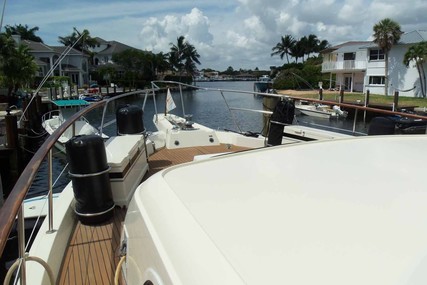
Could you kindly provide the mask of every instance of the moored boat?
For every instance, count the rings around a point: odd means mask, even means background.
[[[42,120],[42,126],[49,135],[50,135],[66,120],[63,115],[62,110],[64,108],[76,107],[79,108],[86,106],[90,103],[82,99],[76,100],[56,100],[51,102],[59,108],[55,110],[50,111],[43,115]],[[55,145],[60,151],[65,152],[65,143],[70,140],[73,136],[78,135],[98,134],[100,132],[84,117],[82,117],[74,123],[72,127],[66,130],[60,137]],[[104,133],[102,136],[107,139],[107,137]]]
[[[254,91],[258,92],[263,93],[267,92],[269,89],[273,89],[272,88],[273,83],[271,78],[267,75],[262,75],[264,76],[259,77],[257,81],[254,82]]]
[[[296,105],[296,109],[300,112],[305,115],[328,119],[333,118],[346,118],[348,114],[346,111],[341,110],[339,106],[335,105],[331,107],[328,105],[317,103],[311,104],[307,102],[301,101]]]
[[[365,275],[375,284],[396,279],[416,270],[417,253],[424,251],[425,228],[411,222],[420,218],[419,213],[425,211],[420,202],[421,179],[409,179],[405,173],[420,173],[426,136],[355,137],[291,125],[278,119],[271,123],[282,126],[280,145],[265,147],[270,138],[250,134],[215,130],[193,122],[189,116],[180,117],[169,112],[153,117],[158,130],[152,133],[144,132],[140,125],[134,132],[112,137],[104,145],[115,207],[113,219],[93,225],[83,223],[74,212],[79,201],[72,182],[67,186],[53,206],[52,224],[46,219],[26,258],[26,275],[35,284],[47,284],[50,273],[54,282],[61,284],[74,283],[113,284],[114,280],[128,284],[255,284],[263,282],[278,284],[300,280],[305,284],[316,282],[339,284],[356,274],[356,283],[362,282]],[[36,168],[53,146],[55,140],[81,116],[97,107],[104,107],[121,96],[90,105],[63,123],[42,146],[20,178],[1,212],[1,242],[8,232],[8,221],[15,218],[21,205],[16,203],[27,189]],[[405,172],[388,162],[395,158],[396,149],[401,156]],[[355,179],[353,174],[363,169],[371,170],[363,177]],[[324,181],[331,173],[338,174],[333,183]],[[406,245],[413,236],[420,236],[419,242],[410,242],[410,250]],[[391,174],[393,179],[378,180],[378,176]],[[124,123],[136,122],[135,116]],[[389,235],[390,243],[383,244]],[[414,152],[422,155],[414,158]],[[33,261],[42,262],[43,267]]]

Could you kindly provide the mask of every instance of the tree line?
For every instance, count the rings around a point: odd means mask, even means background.
[[[159,73],[170,71],[180,77],[191,76],[197,72],[197,68],[196,64],[200,64],[200,56],[195,47],[186,40],[184,36],[180,36],[175,43],[170,43],[170,51],[167,53],[155,53],[132,48],[119,53],[113,54],[113,60],[114,64],[105,64],[93,69],[94,76],[99,79],[109,81],[119,79],[131,85],[127,86],[136,87],[137,82],[144,82],[154,80]],[[36,27],[31,28],[25,25],[20,24],[13,26],[6,25],[5,32],[0,34],[0,86],[7,87],[9,96],[20,88],[26,88],[31,87],[35,80],[36,74],[38,68],[30,51],[28,46],[24,44],[17,45],[12,36],[18,34],[22,40],[28,40],[43,43],[43,40],[35,34],[40,29]],[[58,36],[58,42],[65,46],[73,46],[73,48],[89,56],[92,65],[95,53],[91,50],[98,45],[98,41],[90,35],[89,30],[78,31],[75,27],[70,35]]]
[[[175,43],[170,43],[170,51],[166,53],[156,53],[135,49],[131,49],[113,55],[113,60],[116,65],[105,64],[97,68],[94,72],[100,79],[113,80],[118,77],[118,67],[124,71],[123,76],[131,85],[135,85],[137,81],[150,81],[156,78],[157,74],[171,71],[181,78],[187,75],[193,76],[197,71],[196,64],[200,64],[200,56],[195,47],[186,40],[184,36],[179,36]],[[43,43],[42,39],[36,35],[38,27],[31,28],[26,25],[19,24],[14,26],[5,26],[5,32],[0,34],[0,86],[7,86],[9,94],[23,87],[29,87],[33,83],[38,68],[28,47],[22,44],[17,46],[11,35],[18,34],[24,40],[29,40]],[[285,56],[287,63],[283,65],[281,69],[288,70],[288,74],[299,72],[298,76],[303,77],[308,76],[312,79],[306,81],[315,84],[321,79],[321,58],[312,55],[317,55],[323,50],[330,46],[328,40],[319,40],[317,36],[313,34],[296,39],[290,34],[281,37],[280,41],[272,48],[271,56],[279,55],[282,60]],[[387,17],[374,25],[373,30],[374,43],[385,52],[385,93],[387,96],[388,84],[388,64],[389,52],[393,46],[398,43],[403,33],[399,24]],[[408,66],[413,63],[419,74],[422,96],[426,97],[427,84],[424,66],[427,56],[427,42],[423,42],[410,46],[404,57],[403,63]],[[98,44],[96,39],[91,37],[89,31],[85,29],[81,32],[74,27],[72,33],[62,37],[58,36],[58,42],[66,46],[72,46],[76,49],[86,54],[93,60],[94,53],[90,50]],[[231,66],[225,71],[230,73],[235,72]],[[297,87],[294,83],[291,87]],[[298,62],[302,58],[302,63]]]
[[[309,57],[311,54],[318,53],[323,50],[329,46],[328,40],[319,40],[317,36],[311,33],[309,36],[304,36],[297,40],[290,34],[281,37],[281,41],[275,45],[272,49],[271,57],[278,54],[282,60],[286,55],[287,62],[289,65],[289,56],[294,57],[297,64],[300,57],[304,61],[305,56]]]
[[[281,77],[277,81],[280,88],[297,88],[299,83],[306,87],[315,86],[318,81],[322,81],[321,69],[320,65],[322,61],[314,59],[307,62],[307,64],[297,65],[300,58],[304,61],[305,57],[309,58],[311,54],[319,53],[330,46],[327,40],[320,41],[316,35],[311,34],[296,40],[290,35],[282,36],[280,41],[272,49],[271,56],[279,55],[282,60],[286,55],[287,63],[282,68]],[[389,78],[388,74],[389,64],[389,53],[393,46],[398,43],[403,33],[400,24],[390,18],[386,18],[381,20],[373,26],[373,42],[384,52],[385,58],[385,68],[384,72],[385,76],[385,95],[388,95]],[[427,92],[427,83],[424,65],[427,59],[427,42],[424,41],[410,46],[404,56],[403,62],[408,68],[412,63],[416,68],[419,75],[421,94],[425,99]],[[306,82],[298,83],[294,76],[307,78]],[[289,56],[295,59],[293,65],[289,60]]]

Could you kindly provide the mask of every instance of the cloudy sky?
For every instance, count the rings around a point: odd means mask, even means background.
[[[151,0],[128,1],[96,0],[87,1],[79,0],[8,0],[4,14],[3,26],[19,24],[40,28],[37,34],[49,45],[59,45],[57,37],[70,35],[74,26],[79,30],[88,29],[92,37],[100,37],[106,40],[115,40],[140,49],[156,52],[169,52],[171,42],[175,43],[178,36],[184,35],[189,42],[194,45],[201,56],[201,68],[212,68],[222,71],[231,66],[235,69],[267,69],[273,65],[280,65],[284,63],[278,56],[270,57],[271,50],[280,40],[281,36],[289,34],[296,38],[311,34],[316,34],[320,40],[326,39],[333,45],[352,40],[370,40],[374,24],[387,17],[391,18],[400,24],[403,31],[408,32],[415,30],[427,30],[427,0],[421,0],[271,0],[213,0],[173,1]]]

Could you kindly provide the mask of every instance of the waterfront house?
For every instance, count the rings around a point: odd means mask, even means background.
[[[90,50],[94,54],[92,63],[89,55],[76,49],[72,48],[57,67],[53,71],[53,76],[66,76],[70,77],[72,83],[79,87],[90,84],[90,67],[92,66],[96,67],[101,65],[114,63],[112,61],[113,54],[122,52],[125,50],[134,48],[116,41],[106,41],[97,37],[96,39],[99,44],[94,48]],[[38,67],[37,76],[43,78],[55,63],[61,56],[67,48],[66,46],[49,46],[43,43],[26,40],[21,40],[20,35],[14,35],[13,38],[17,44],[24,44],[28,46],[30,50],[30,54],[34,56],[36,63]]]
[[[89,56],[75,49],[71,49],[58,66],[54,70],[52,76],[66,76],[70,77],[72,83],[80,87],[81,86],[88,83],[89,79]],[[12,35],[17,44],[23,44],[28,46],[30,50],[30,54],[33,56],[38,67],[37,76],[43,78],[55,64],[64,52],[67,47],[63,46],[49,46],[43,43],[26,40],[21,40],[20,35]]]
[[[110,63],[110,64],[113,63],[112,56],[113,58],[113,54],[120,53],[126,50],[133,49],[137,49],[135,48],[127,45],[116,41],[107,41],[101,38],[97,37],[96,38],[97,42],[98,42],[97,46],[93,48],[89,48],[90,51],[94,53],[93,60],[93,65],[95,66],[102,65]]]
[[[321,52],[323,56],[322,73],[330,73],[330,83],[323,87],[340,89],[351,92],[365,92],[368,90],[373,94],[384,94],[385,74],[385,57],[384,53],[376,44],[371,41],[351,41],[328,48]],[[388,69],[389,85],[388,94],[392,94],[397,90],[401,96],[417,97],[421,96],[419,77],[416,67],[411,63],[407,68],[403,62],[404,56],[410,46],[423,41],[427,41],[427,31],[413,31],[402,35],[400,41],[391,48],[389,55],[389,71]]]

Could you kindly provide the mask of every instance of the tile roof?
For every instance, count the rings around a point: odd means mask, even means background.
[[[348,41],[328,48],[320,52],[323,53],[329,53],[335,51],[344,52],[348,52],[352,51],[353,52],[360,48],[361,48],[371,43],[370,41]]]
[[[30,48],[29,49],[35,52],[54,52],[54,50],[49,46],[43,43],[31,41],[29,40],[21,40],[21,43],[26,45]]]
[[[98,54],[100,55],[105,54],[110,54],[119,53],[129,49],[137,49],[133,47],[132,47],[116,41],[108,41],[108,47],[105,49],[97,53]]]
[[[414,31],[402,34],[401,38],[400,39],[399,44],[411,44],[418,43],[423,41],[427,41],[427,30],[417,30],[415,31]]]
[[[69,47],[63,46],[51,46],[52,49],[56,52],[60,54],[64,53],[64,51]],[[72,48],[70,52],[69,51],[68,55],[86,55],[84,54],[80,51],[76,49]]]
[[[337,52],[341,53],[350,52],[354,52],[362,48],[376,48],[379,46],[372,41],[350,41],[344,43],[333,46],[321,51],[322,54],[326,53]],[[411,44],[418,43],[423,41],[427,41],[427,30],[417,30],[402,34],[398,44]]]

